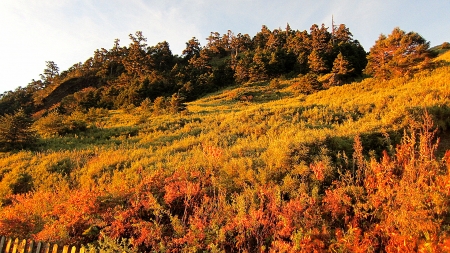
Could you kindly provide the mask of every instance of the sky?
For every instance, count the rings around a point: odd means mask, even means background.
[[[147,45],[152,46],[163,41],[168,41],[173,54],[181,54],[188,40],[195,36],[202,45],[206,45],[206,39],[212,31],[224,34],[229,30],[235,33],[249,34],[252,38],[265,25],[270,29],[285,28],[287,23],[295,30],[308,30],[314,24],[331,26],[332,15],[336,25],[345,24],[353,34],[353,38],[359,40],[367,52],[381,34],[389,35],[396,26],[407,32],[412,31],[419,33],[434,46],[450,40],[450,0],[287,0],[283,1],[263,0],[85,0],[0,0],[0,93],[28,85],[32,79],[38,79],[45,68],[45,61],[54,61],[62,71],[79,62],[83,62],[93,55],[95,50],[103,48],[108,49],[112,48],[114,40],[118,38],[122,46],[128,46],[130,42],[128,35],[140,30],[147,39]]]

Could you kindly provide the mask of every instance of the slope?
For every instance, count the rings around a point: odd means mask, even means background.
[[[450,65],[442,64],[435,69],[422,71],[411,78],[405,77],[381,82],[371,78],[307,95],[297,93],[301,78],[252,83],[239,87],[230,87],[187,104],[187,111],[174,114],[144,106],[112,111],[93,109],[86,113],[76,112],[70,118],[88,123],[88,130],[43,138],[39,152],[26,151],[0,154],[0,197],[2,201],[0,227],[7,235],[70,243],[90,242],[98,240],[98,234],[85,234],[95,226],[109,238],[133,238],[133,245],[142,250],[186,249],[223,250],[281,249],[282,245],[296,249],[313,246],[323,250],[352,239],[355,246],[372,245],[374,249],[391,245],[409,245],[394,235],[415,238],[412,248],[429,241],[435,245],[442,242],[425,239],[424,233],[431,233],[431,228],[409,227],[403,223],[393,230],[381,230],[375,233],[377,226],[392,229],[383,211],[364,184],[353,185],[356,169],[389,166],[376,163],[380,159],[386,163],[396,160],[396,144],[403,144],[402,136],[414,133],[426,110],[432,116],[440,136],[448,135],[450,124]],[[423,201],[409,211],[423,208],[425,201],[434,201],[429,210],[439,210],[438,220],[448,212],[448,205],[441,201],[441,195],[430,195],[424,189]],[[442,158],[448,146],[440,147],[437,159],[427,165],[445,168]],[[401,173],[394,171],[393,181],[401,177]],[[445,191],[436,184],[435,194]],[[375,191],[382,194],[387,187]],[[400,170],[400,163],[391,166]],[[448,231],[441,228],[443,237]],[[440,58],[448,59],[448,53]],[[368,238],[380,238],[364,242]]]

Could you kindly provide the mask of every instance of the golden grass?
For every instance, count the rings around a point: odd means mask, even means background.
[[[54,136],[44,139],[41,152],[22,151],[17,153],[0,154],[0,171],[3,178],[12,178],[9,182],[3,179],[0,185],[0,199],[5,200],[9,194],[14,193],[14,185],[20,180],[17,175],[28,173],[32,178],[32,188],[50,190],[58,184],[70,188],[101,186],[110,187],[120,184],[134,184],[139,181],[139,174],[163,168],[169,173],[179,168],[186,167],[201,169],[215,167],[223,177],[223,187],[234,188],[244,186],[244,182],[276,180],[278,174],[290,170],[305,170],[303,160],[292,160],[295,147],[306,145],[314,149],[326,148],[325,142],[331,138],[351,139],[354,135],[377,133],[401,130],[420,115],[420,111],[431,107],[450,108],[450,67],[442,66],[437,69],[424,71],[411,78],[400,78],[384,82],[369,78],[362,81],[332,88],[309,95],[295,95],[289,88],[297,79],[279,81],[278,88],[273,88],[268,82],[228,88],[187,104],[187,114],[165,115],[156,116],[138,109],[109,111],[105,116],[103,112],[91,112],[90,118],[92,127],[83,135]],[[212,157],[207,151],[209,147],[222,150],[220,157]],[[248,101],[242,101],[239,97],[250,94],[254,97]],[[449,60],[450,56],[449,52],[440,56],[441,60]],[[339,150],[329,150],[328,155],[335,155]],[[320,154],[310,151],[311,159]]]

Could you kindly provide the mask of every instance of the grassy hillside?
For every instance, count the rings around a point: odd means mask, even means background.
[[[130,244],[141,250],[197,250],[222,251],[271,248],[277,250],[306,248],[322,250],[333,247],[344,252],[351,246],[371,245],[370,251],[389,246],[422,247],[426,242],[436,247],[448,239],[448,221],[440,219],[450,212],[444,189],[441,195],[428,195],[428,189],[422,189],[431,208],[424,208],[421,201],[415,208],[425,221],[413,231],[399,220],[397,226],[391,226],[384,215],[392,206],[378,209],[370,194],[381,194],[381,190],[374,190],[359,181],[358,176],[370,177],[369,171],[389,155],[394,167],[403,168],[398,154],[406,147],[420,150],[420,138],[412,144],[401,136],[428,136],[420,127],[426,110],[431,116],[441,142],[431,166],[437,166],[439,173],[431,176],[445,176],[443,157],[450,144],[448,136],[450,129],[450,56],[448,52],[437,58],[440,67],[420,72],[414,76],[381,81],[371,78],[307,95],[299,93],[300,78],[252,83],[219,91],[187,104],[187,110],[175,115],[143,106],[117,110],[91,109],[88,113],[75,112],[65,120],[86,122],[86,130],[59,135],[49,134],[40,141],[38,151],[24,151],[0,154],[0,218],[0,230],[5,235],[68,243],[86,243],[96,241],[101,231],[105,238],[131,238]],[[433,208],[441,208],[436,213],[438,228],[431,216]],[[403,184],[401,174],[395,174],[394,179]],[[438,179],[427,186],[438,188]],[[385,227],[385,231],[375,229],[375,224]],[[339,200],[331,200],[332,193]],[[417,181],[409,182],[412,188]]]

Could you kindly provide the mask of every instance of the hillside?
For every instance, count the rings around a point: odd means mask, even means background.
[[[343,23],[329,31],[325,26],[312,25],[309,32],[287,28],[270,30],[265,25],[255,36],[212,33],[205,47],[195,38],[188,41],[182,56],[173,55],[166,41],[149,47],[141,31],[130,35],[131,44],[122,47],[116,39],[112,48],[96,50],[92,57],[61,72],[54,62],[48,61],[40,80],[33,80],[28,86],[0,95],[0,235],[66,244],[84,245],[107,252],[328,252],[450,252],[450,134],[450,54],[447,43],[430,49],[427,41],[415,32],[405,32],[396,27],[388,36],[381,35],[367,54]]]
[[[0,230],[3,234],[38,240],[77,244],[95,242],[102,234],[101,248],[130,247],[139,250],[235,251],[246,250],[253,252],[270,248],[277,251],[298,250],[308,251],[331,249],[346,251],[363,250],[370,253],[382,248],[387,250],[446,249],[450,238],[447,217],[450,207],[446,182],[450,162],[445,150],[450,148],[448,134],[450,127],[450,51],[434,60],[440,63],[436,68],[419,72],[412,77],[402,77],[384,81],[370,78],[306,95],[298,91],[301,77],[249,83],[226,88],[186,104],[186,111],[173,113],[169,104],[132,106],[119,110],[91,109],[86,112],[75,112],[68,116],[49,114],[35,123],[42,136],[37,150],[0,153],[0,201]],[[84,121],[86,127],[60,134],[51,132],[45,120],[68,125]],[[435,127],[442,140],[435,159],[432,131]],[[427,111],[435,123],[430,129],[428,118],[423,119]],[[118,238],[130,238],[119,246]]]
[[[322,80],[325,86],[339,85],[361,77],[363,70],[367,63],[366,52],[344,24],[332,28],[331,33],[327,27],[314,24],[308,31],[293,30],[288,26],[284,29],[279,28],[271,30],[265,26],[254,36],[239,33],[235,35],[231,30],[224,34],[212,31],[204,47],[196,37],[188,41],[182,55],[173,55],[168,43],[164,41],[152,46],[147,45],[147,40],[141,31],[129,35],[130,44],[123,46],[117,38],[111,49],[96,49],[93,56],[61,72],[55,62],[46,60],[46,67],[38,80],[32,80],[26,87],[0,94],[0,115],[11,114],[22,108],[28,113],[32,113],[34,118],[38,118],[50,108],[65,113],[70,113],[76,110],[89,110],[89,108],[120,109],[131,105],[138,106],[146,99],[154,100],[159,97],[169,98],[175,94],[186,101],[192,101],[204,95],[231,85],[240,85],[248,82],[265,81],[280,77],[292,77],[309,74],[309,79],[315,79],[318,75],[331,74],[335,77],[330,81]],[[322,84],[314,80],[318,84],[308,89],[311,92],[321,88]]]

